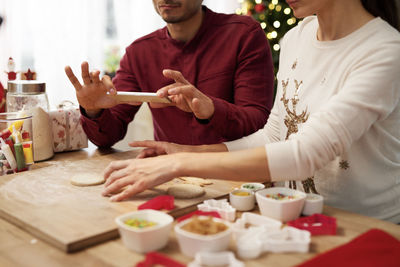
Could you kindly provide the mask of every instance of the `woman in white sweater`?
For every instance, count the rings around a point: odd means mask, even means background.
[[[148,147],[140,153],[140,159],[113,162],[105,169],[106,186],[104,195],[118,191],[122,187],[129,185],[123,192],[114,196],[111,200],[118,201],[179,176],[192,176],[233,180],[270,181],[285,181],[289,186],[319,193],[324,196],[328,205],[399,223],[400,221],[400,34],[396,29],[398,21],[394,1],[328,0],[287,0],[297,18],[306,18],[296,27],[287,33],[282,42],[279,72],[277,77],[278,87],[274,106],[269,119],[264,128],[251,135],[235,141],[217,145],[192,147],[154,141],[132,142],[132,146]],[[183,92],[179,92],[190,101],[197,101]]]

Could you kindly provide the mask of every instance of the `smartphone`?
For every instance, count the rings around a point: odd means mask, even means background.
[[[133,92],[117,91],[117,94],[112,96],[115,98],[121,103],[138,102],[142,102],[163,103],[171,103],[171,100],[167,97],[162,98],[158,97],[156,93],[146,92]]]

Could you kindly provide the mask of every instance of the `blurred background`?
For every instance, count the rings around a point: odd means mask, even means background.
[[[75,94],[64,73],[64,65],[70,65],[75,70],[79,70],[82,61],[87,60],[92,68],[107,72],[113,72],[118,66],[119,59],[124,52],[125,48],[136,39],[157,29],[165,26],[165,24],[156,13],[151,0],[34,0],[0,0],[0,14],[4,20],[0,30],[0,80],[6,88],[7,76],[3,71],[7,71],[7,62],[9,57],[13,57],[17,71],[25,71],[29,68],[37,72],[37,79],[46,82],[49,100],[51,105],[55,105],[64,100],[76,101]],[[216,11],[226,13],[234,13],[240,4],[237,0],[207,0],[203,3]]]
[[[29,68],[37,73],[37,79],[46,82],[47,89],[50,105],[54,107],[61,102],[67,100],[77,103],[74,89],[68,80],[64,72],[64,67],[69,64],[76,73],[80,73],[80,65],[82,61],[88,61],[92,69],[97,69],[112,75],[118,67],[119,61],[127,46],[140,37],[166,25],[155,11],[151,0],[22,0],[0,0],[0,16],[4,19],[0,31],[0,81],[5,88],[7,85],[8,57],[13,57],[16,65],[16,71],[25,72]],[[204,0],[203,4],[216,12],[225,13],[233,13],[251,16],[260,23],[269,41],[276,71],[278,67],[280,46],[279,41],[287,31],[299,23],[293,16],[292,12],[284,0]],[[143,105],[129,129],[126,140],[116,146],[127,147],[127,141],[134,139],[138,140],[154,138],[151,117],[147,105]]]

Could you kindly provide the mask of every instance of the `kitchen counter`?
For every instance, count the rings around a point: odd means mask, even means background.
[[[144,255],[130,251],[124,246],[119,238],[96,245],[75,253],[66,253],[37,238],[25,231],[0,218],[0,266],[134,266],[135,263],[144,259]],[[310,252],[305,254],[297,253],[265,253],[258,259],[245,262],[248,267],[274,266],[278,267],[291,266],[301,263],[313,257],[322,252],[346,243],[362,233],[372,228],[382,229],[390,234],[400,240],[400,226],[391,223],[325,206],[323,214],[337,218],[337,236],[313,236],[311,241]],[[80,160],[97,157],[109,153],[119,153],[114,150],[103,151],[97,150],[93,145],[87,149],[74,152],[59,153],[53,158],[48,161],[36,164],[35,168],[42,168],[48,166],[52,161],[75,160]],[[159,251],[161,253],[166,254],[172,258],[183,263],[188,263],[193,260],[185,256],[180,253],[177,241],[172,230],[170,240],[166,248]]]

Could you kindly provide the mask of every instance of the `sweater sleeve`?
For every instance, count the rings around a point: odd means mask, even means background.
[[[274,81],[272,59],[270,49],[264,33],[257,22],[248,34],[244,34],[241,49],[238,54],[237,65],[234,81],[234,96],[233,103],[217,98],[211,97],[215,107],[215,111],[213,116],[209,122],[210,126],[219,133],[223,137],[228,140],[233,140],[252,133],[263,127],[267,120],[272,107],[273,93],[273,85]]]
[[[385,119],[399,105],[400,87],[400,42],[393,42],[374,47],[359,60],[349,72],[343,86],[337,94],[331,98],[327,104],[317,112],[313,113],[296,135],[292,135],[289,140],[265,145],[270,172],[273,180],[303,179],[313,175],[315,171],[321,168],[336,157],[347,151],[353,143],[366,133],[374,123]]]
[[[99,117],[92,119],[87,117],[85,111],[81,107],[81,118],[82,126],[89,139],[95,144],[100,147],[110,147],[122,139],[123,139],[126,134],[128,125],[133,119],[140,106],[134,106],[125,104],[121,104],[109,109],[104,109]],[[120,67],[116,74],[115,78],[113,80],[114,85],[118,91],[140,91],[139,85],[131,68],[129,63],[128,50],[120,62]]]
[[[277,142],[280,140],[280,133],[279,124],[277,103],[279,102],[275,98],[275,104],[272,110],[267,122],[263,128],[252,134],[236,140],[224,143],[227,147],[229,151],[234,151],[247,149],[259,147],[263,146],[268,143]]]

